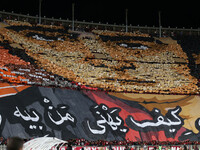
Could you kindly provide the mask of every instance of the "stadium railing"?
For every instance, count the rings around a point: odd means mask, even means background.
[[[75,29],[94,29],[106,30],[117,31],[125,31],[126,29],[126,25],[121,25],[105,23],[98,23],[82,21],[77,21],[76,19],[75,24]],[[39,17],[37,16],[30,16],[28,13],[27,15],[15,13],[13,11],[11,12],[0,11],[0,19],[8,19],[22,21],[31,22],[29,23],[37,24],[39,21]],[[185,28],[180,28],[174,27],[176,28],[166,27],[162,27],[162,34],[163,36],[183,35],[195,35],[200,36],[200,28],[196,29],[190,28],[191,29]],[[159,34],[159,27],[154,27],[156,26],[151,27],[145,26],[139,26],[128,25],[128,31],[130,32],[139,31],[145,33],[157,35]],[[61,25],[68,26],[70,29],[72,25],[72,20],[66,19],[67,20],[63,19],[59,18],[60,19],[42,17],[41,19],[42,23],[42,24],[57,25]]]

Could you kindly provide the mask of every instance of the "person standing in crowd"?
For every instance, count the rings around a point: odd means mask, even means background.
[[[67,150],[72,150],[72,148],[71,141],[68,145]]]
[[[9,139],[7,146],[7,150],[23,150],[23,146],[24,142],[23,139],[22,139],[18,137],[13,137]]]
[[[194,150],[199,150],[198,146],[196,145],[195,144]]]
[[[113,150],[111,143],[109,146],[109,150]]]
[[[140,147],[140,150],[144,150],[144,148],[142,144]]]
[[[3,144],[4,139],[2,138],[4,137],[0,137],[0,145]]]
[[[187,146],[185,145],[184,144],[183,150],[187,150]]]
[[[130,149],[131,150],[136,150],[133,148],[135,148],[133,144]]]
[[[128,146],[126,145],[124,150],[130,150]]]
[[[162,150],[162,146],[160,144],[158,147],[159,150]]]

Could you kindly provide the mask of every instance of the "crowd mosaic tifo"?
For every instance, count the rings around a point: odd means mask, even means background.
[[[200,90],[199,77],[200,73],[198,44],[189,45],[185,42],[186,37],[161,38],[156,38],[151,35],[138,32],[117,32],[98,30],[92,30],[88,32],[66,30],[63,26],[33,25],[27,22],[22,22],[9,20],[5,20],[7,26],[0,29],[0,135],[6,139],[13,136],[19,136],[27,139],[46,136],[50,137],[54,137],[65,140],[74,139],[84,139],[84,144],[89,143],[92,147],[96,141],[118,141],[142,142],[149,142],[153,141],[166,142],[182,142],[189,141],[196,142],[200,141],[200,112],[199,108],[200,98],[199,94]],[[75,145],[81,145],[81,142],[74,140]],[[124,146],[118,147],[116,145],[116,149],[124,149]],[[192,42],[198,41],[197,39]]]
[[[199,94],[199,87],[198,54],[193,47],[188,49],[193,49],[194,53],[188,54],[184,40],[177,36],[178,42],[172,42],[162,39],[155,38],[150,35],[137,32],[132,33],[104,31],[100,30],[92,30],[91,33],[77,32],[70,31],[61,26],[33,25],[26,23],[7,20],[7,22],[10,26],[0,29],[1,53],[2,57],[1,62],[1,77],[8,82],[35,85],[59,87],[78,88],[84,89],[120,92],[148,93],[167,94]]]

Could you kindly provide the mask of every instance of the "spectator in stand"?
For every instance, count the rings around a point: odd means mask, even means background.
[[[7,147],[7,150],[23,150],[23,143],[24,143],[23,139],[22,139],[18,137],[13,137],[9,139]]]
[[[126,145],[124,150],[129,150],[131,149],[127,146]]]
[[[109,145],[109,150],[113,150],[111,145]]]
[[[133,144],[130,149],[131,150],[135,150],[135,148]]]
[[[0,145],[2,145],[4,141],[3,137],[0,137]]]
[[[187,150],[187,146],[185,144],[183,150]]]
[[[71,143],[69,143],[67,149],[68,150],[72,150],[72,146]]]
[[[160,144],[158,147],[159,150],[162,150],[162,146]]]
[[[196,145],[195,144],[194,150],[199,150],[198,146]]]

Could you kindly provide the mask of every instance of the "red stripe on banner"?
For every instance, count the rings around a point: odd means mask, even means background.
[[[88,91],[83,92],[91,99],[97,103],[98,105],[103,103],[104,104],[108,106],[109,108],[116,107],[120,108],[121,110],[119,114],[119,115],[124,121],[124,126],[128,127],[125,121],[125,120],[129,115],[133,116],[135,120],[139,121],[146,120],[152,120],[153,118],[146,112],[137,108],[132,107],[124,103],[119,100],[115,99],[115,100],[110,97],[104,92]],[[178,137],[185,131],[185,128],[182,127],[177,133],[174,139],[172,138],[167,138],[164,131],[158,131],[142,132],[136,131],[130,128],[129,127],[129,132],[127,133],[125,138],[134,141],[142,140],[145,141],[154,141],[152,140],[159,141],[178,141]]]

